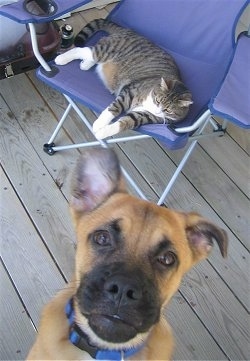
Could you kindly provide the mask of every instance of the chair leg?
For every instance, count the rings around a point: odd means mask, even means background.
[[[68,115],[72,107],[76,112],[80,118],[91,132],[93,133],[91,124],[89,122],[78,107],[71,98],[64,94],[64,96],[69,103],[65,111],[48,142],[44,144],[43,149],[47,154],[52,155],[57,151],[69,149],[78,149],[76,148],[95,146],[101,145],[102,147],[107,148],[109,143],[116,143],[120,141],[126,141],[131,137],[122,138],[118,139],[111,139],[107,141],[99,140],[77,144],[71,144],[63,146],[55,146],[54,141],[56,137]],[[140,198],[147,200],[148,199],[132,178],[122,166],[121,168],[123,173],[128,182],[131,186],[136,192]],[[144,135],[139,136],[135,136],[134,139],[148,138],[150,136]]]
[[[194,140],[189,147],[181,161],[175,171],[171,179],[167,185],[165,189],[162,194],[157,203],[157,205],[163,205],[164,201],[166,198],[176,180],[178,176],[182,170],[192,152],[194,148],[198,141],[196,140]]]
[[[128,182],[141,198],[147,200],[147,198],[141,190],[123,167],[121,167],[123,173]],[[79,108],[74,104],[72,104],[73,107],[77,113],[83,121],[88,128],[92,133],[93,135],[92,127],[88,121],[82,114]],[[108,141],[98,140],[98,142],[102,147],[107,148],[109,143]],[[113,139],[114,143],[118,142],[116,140],[116,139]],[[111,144],[111,141],[110,142]]]
[[[69,103],[64,113],[54,131],[51,137],[48,142],[44,144],[43,149],[47,154],[52,155],[56,152],[55,151],[54,146],[55,148],[54,140],[56,137],[69,113],[70,109],[71,111],[72,105],[70,104]]]
[[[166,198],[177,178],[190,156],[195,147],[198,142],[198,139],[194,139],[191,143],[189,147],[178,166],[175,171],[172,177],[164,190],[157,203],[157,205],[163,205],[164,202]],[[197,133],[197,136],[201,135],[204,130],[209,122],[211,121],[211,115],[212,114],[208,115],[204,123]]]
[[[136,192],[141,199],[148,200],[148,199],[133,179],[123,167],[121,167],[122,172],[124,176],[128,182],[131,186]]]

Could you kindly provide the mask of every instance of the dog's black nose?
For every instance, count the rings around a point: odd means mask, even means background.
[[[130,278],[120,275],[116,275],[114,276],[109,278],[105,283],[104,288],[109,298],[117,302],[119,302],[120,305],[124,305],[130,303],[135,303],[140,300],[141,300],[142,296],[142,290],[140,286]]]

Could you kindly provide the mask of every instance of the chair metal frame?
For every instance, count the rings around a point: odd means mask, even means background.
[[[131,140],[137,141],[142,139],[153,138],[152,136],[141,134],[123,137],[113,138],[106,140],[99,140],[88,142],[58,146],[54,145],[54,140],[62,127],[64,122],[65,121],[70,110],[73,108],[89,131],[94,135],[91,124],[73,100],[65,94],[63,94],[69,104],[54,131],[48,142],[44,144],[44,150],[47,154],[52,155],[56,152],[59,151],[97,146],[100,145],[105,148],[112,144],[122,142],[133,141]],[[200,119],[199,120],[201,123],[200,127],[196,129],[197,134],[189,137],[189,142],[191,142],[185,154],[180,162],[166,187],[157,202],[158,205],[162,205],[175,182],[195,147],[200,137],[222,136],[225,132],[224,128],[213,120],[212,115],[208,109],[202,116],[202,123]],[[147,198],[140,188],[122,166],[123,173],[127,180],[141,198],[146,200]],[[214,129],[213,133],[201,134],[209,122],[212,125]],[[226,120],[223,124],[227,124]]]

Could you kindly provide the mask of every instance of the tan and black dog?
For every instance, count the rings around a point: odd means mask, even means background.
[[[118,160],[114,152],[106,149],[92,149],[79,159],[72,184],[72,197],[70,205],[77,238],[77,247],[74,280],[47,305],[43,312],[37,339],[28,356],[28,360],[88,360],[92,359],[107,360],[171,360],[173,348],[173,340],[170,328],[163,315],[163,310],[180,285],[183,275],[198,262],[207,257],[212,248],[213,240],[217,242],[223,257],[227,251],[227,237],[225,231],[195,213],[183,213],[174,211],[137,198],[127,193]]]

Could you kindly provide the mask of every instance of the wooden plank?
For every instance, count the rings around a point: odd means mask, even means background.
[[[175,350],[173,360],[227,360],[227,352],[223,352],[220,347],[220,342],[217,343],[202,324],[202,321],[198,318],[194,317],[194,313],[190,306],[185,301],[182,295],[178,292],[167,307],[164,313],[172,329],[175,339]]]
[[[248,180],[250,175],[250,161],[249,157],[245,151],[230,137],[226,134],[225,136],[221,137],[216,137],[208,139],[201,140],[200,145],[219,166],[244,194],[248,197],[250,197],[250,189]]]
[[[227,131],[228,134],[245,150],[248,155],[250,155],[250,141],[249,130],[242,129],[232,124],[228,124]]]
[[[183,172],[203,197],[208,201],[210,205],[223,220],[230,228],[246,248],[250,249],[249,228],[249,201],[245,195],[241,191],[215,163],[199,146],[196,147],[189,160],[185,166]],[[182,156],[181,152],[172,152],[171,157],[177,163],[179,162]],[[247,179],[247,174],[240,174],[243,178]],[[209,147],[213,147],[212,141]],[[230,153],[230,149],[228,149],[228,153]]]
[[[29,130],[30,134],[30,139],[25,135],[20,141],[30,143],[27,150],[38,154],[39,159],[35,159],[36,167],[40,170],[40,162],[44,163],[45,172],[39,173],[43,179],[48,173],[56,181],[52,185],[52,189],[59,185],[60,190],[69,189],[70,178],[69,174],[79,154],[77,151],[65,152],[58,153],[53,158],[43,152],[43,146],[49,139],[57,124],[56,118],[31,83],[23,73],[12,78],[1,81],[1,93],[3,97],[8,102],[8,106],[12,108],[7,110],[5,105],[3,105],[2,116],[8,124],[9,120],[13,126],[13,133],[16,134],[15,126],[16,121],[21,124],[22,129]],[[58,141],[63,143],[72,143],[64,131],[61,131],[58,137]],[[56,92],[48,88],[49,93],[48,96],[57,101]],[[59,106],[61,116],[65,108],[65,104],[62,100]],[[11,130],[7,126],[8,131]],[[59,98],[63,100],[64,97]]]
[[[75,237],[69,213],[67,202],[61,191],[51,177],[43,162],[36,153],[30,142],[23,132],[16,119],[13,113],[7,106],[0,96],[1,105],[0,112],[1,121],[0,124],[0,143],[2,159],[2,165],[6,172],[21,200],[31,217],[37,230],[55,257],[56,262],[63,270],[64,274],[67,279],[71,278],[73,273],[73,268],[71,263],[69,264],[68,260],[73,258],[75,253]],[[10,96],[14,101],[16,113],[22,117],[24,112],[28,112],[25,104],[17,102],[18,94],[13,97],[13,93],[10,92]],[[39,117],[36,124],[37,139],[33,139],[35,146],[39,145],[39,122],[42,129],[42,123]],[[27,103],[29,103],[32,93],[24,89],[20,93],[22,93]],[[56,161],[52,166],[56,171],[60,165],[57,157]],[[32,109],[28,104],[31,114],[36,118],[36,108]],[[25,117],[23,122],[29,122],[29,118]]]
[[[65,282],[62,277],[54,261],[40,237],[34,229],[34,226],[16,195],[10,183],[1,170],[1,202],[0,207],[1,213],[1,256],[4,264],[7,269],[14,284],[34,324],[37,325],[38,323],[42,306],[60,289],[64,286]],[[15,312],[17,319],[19,314]]]
[[[35,339],[36,332],[28,316],[26,311],[21,302],[3,266],[2,262],[0,262],[0,272],[1,276],[0,293],[0,303],[1,311],[0,320],[1,324],[0,339],[0,360],[24,360]]]
[[[201,262],[196,268],[189,272],[181,286],[181,293],[189,303],[215,339],[230,360],[247,360],[249,357],[249,341],[250,337],[249,320],[249,313],[238,301],[227,285],[222,282],[220,276],[214,271],[208,268],[204,262]]]
[[[250,154],[250,143],[249,130],[248,130],[241,128],[230,122],[228,122],[226,132],[226,134],[230,136],[249,156]],[[216,121],[218,121],[221,125],[222,121],[219,117],[215,117]]]

